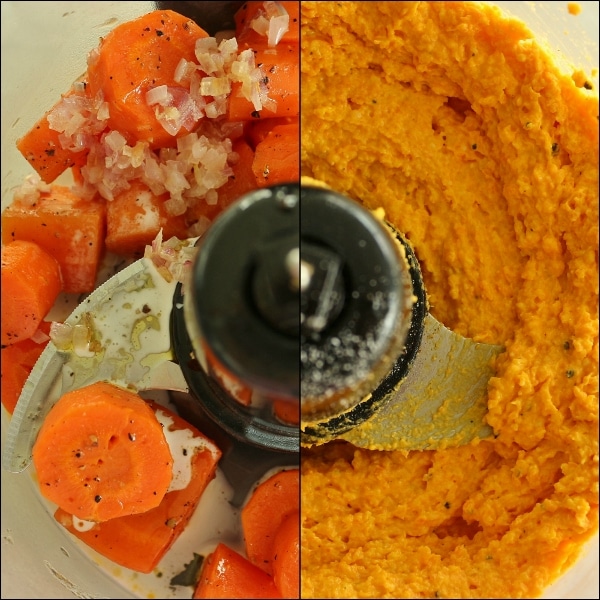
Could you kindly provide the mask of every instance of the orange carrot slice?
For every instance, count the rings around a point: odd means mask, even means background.
[[[232,150],[238,154],[239,159],[233,166],[234,175],[221,187],[217,190],[218,194],[218,201],[216,205],[206,207],[206,216],[212,220],[233,202],[245,194],[256,189],[256,184],[252,167],[254,156],[254,151],[244,139],[242,138],[234,140]]]
[[[2,212],[2,240],[5,245],[14,240],[26,240],[37,244],[58,261],[63,279],[63,291],[70,293],[86,293],[94,290],[100,261],[104,250],[104,242],[106,222],[106,210],[104,202],[83,199],[74,194],[68,187],[53,185],[49,192],[42,192],[35,204],[31,205],[15,201]]]
[[[298,117],[278,117],[274,118],[260,119],[247,123],[247,131],[246,135],[249,143],[253,149],[256,149],[259,143],[263,141],[273,128],[278,125],[284,125],[298,122]]]
[[[60,267],[54,257],[34,242],[18,240],[2,246],[1,255],[1,342],[4,346],[28,339],[33,335],[53,305],[62,287]]]
[[[163,239],[167,240],[173,236],[183,239],[187,237],[187,227],[184,215],[170,216],[165,207],[164,202],[170,197],[168,193],[157,196],[141,181],[134,180],[128,189],[115,196],[113,200],[107,203],[107,230],[105,242],[107,250],[116,254],[128,256],[143,256],[146,245],[151,244],[161,229],[163,230]]]
[[[214,479],[221,452],[215,444],[194,427],[173,412],[152,402],[148,402],[153,411],[167,415],[174,423],[167,428],[171,432],[176,431],[189,430],[198,445],[189,453],[191,458],[191,481],[185,488],[169,491],[157,507],[140,514],[118,517],[95,525],[91,528],[77,526],[78,520],[73,518],[72,514],[59,508],[55,513],[56,520],[72,534],[100,554],[122,566],[139,572],[150,573],[185,529],[199,502],[208,484]]]
[[[242,528],[244,533],[246,553],[251,562],[269,574],[273,574],[274,539],[277,531],[286,517],[293,512],[299,510],[299,469],[291,469],[278,472],[267,479],[256,488],[243,508],[241,514]]]
[[[258,187],[263,187],[286,183],[292,183],[299,180],[300,159],[299,132],[298,122],[275,126],[257,146],[253,165],[253,169]]]
[[[142,513],[159,505],[171,484],[173,460],[161,425],[150,406],[136,394],[106,382],[98,382],[64,394],[51,409],[41,428],[33,449],[33,460],[37,473],[41,493],[66,511],[84,520],[100,522],[126,515]]]
[[[299,511],[295,511],[286,516],[276,533],[274,541],[273,574],[274,581],[283,598],[299,598],[300,588],[300,565],[299,561],[300,555],[300,516]]]
[[[207,33],[189,18],[169,10],[157,10],[117,26],[101,40],[97,57],[88,64],[90,94],[94,96],[101,91],[109,105],[110,116],[108,121],[110,128],[121,132],[132,146],[136,141],[148,141],[153,148],[174,146],[176,138],[165,130],[155,115],[155,108],[146,102],[146,94],[150,89],[160,86],[181,87],[174,79],[176,68],[180,60],[195,61],[195,44],[197,39],[207,37]],[[180,136],[189,133],[187,129],[181,128]]]
[[[282,597],[275,586],[273,578],[257,567],[240,554],[223,543],[219,543],[215,549],[205,560],[202,567],[199,580],[193,595],[193,599],[257,599],[278,598]]]
[[[44,182],[51,183],[69,167],[80,167],[86,164],[88,151],[75,152],[63,148],[59,140],[60,133],[50,128],[47,117],[54,108],[54,106],[35,123],[33,127],[22,136],[16,143],[17,148],[23,156],[36,171]],[[63,97],[74,94],[74,90],[69,90]]]
[[[294,425],[298,425],[300,422],[300,408],[298,402],[291,402],[286,400],[276,399],[273,403],[273,410],[275,417],[285,424]]]
[[[42,352],[46,346],[49,338],[45,341],[37,342],[32,339],[25,340],[1,348],[1,401],[5,409],[12,415],[26,380]],[[47,335],[49,334],[50,322],[42,322],[38,330]]]

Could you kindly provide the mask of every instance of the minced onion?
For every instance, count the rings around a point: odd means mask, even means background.
[[[198,249],[187,240],[183,240],[173,237],[166,241],[163,241],[162,228],[151,244],[146,246],[145,250],[144,257],[150,259],[159,273],[167,282],[176,281],[184,284],[190,271],[193,259]]]
[[[32,206],[36,204],[40,197],[41,193],[49,192],[51,189],[51,185],[43,183],[38,173],[37,172],[32,174],[27,175],[20,186],[14,191],[13,200],[27,206]]]
[[[38,328],[35,332],[31,337],[30,339],[34,342],[38,344],[43,344],[47,342],[50,338],[45,332]]]
[[[173,100],[173,96],[169,93],[167,85],[161,85],[150,89],[146,94],[146,101],[149,105],[158,104],[163,107],[170,106]]]
[[[250,28],[258,33],[267,37],[267,42],[269,47],[275,47],[281,40],[283,36],[289,29],[289,15],[286,9],[277,1],[265,1],[263,4],[263,9],[259,10],[256,17],[249,23]]]
[[[88,315],[84,315],[82,322],[75,325],[74,326],[66,323],[52,322],[50,328],[50,338],[56,347],[62,351],[73,351],[77,356],[85,358],[93,357],[95,353],[95,349],[92,344],[93,336],[93,326],[90,318],[84,318]]]
[[[66,323],[52,322],[50,329],[50,337],[55,346],[60,350],[65,351],[69,350],[72,346],[72,326]]]

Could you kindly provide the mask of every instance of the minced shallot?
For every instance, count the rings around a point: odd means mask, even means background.
[[[25,206],[32,206],[36,204],[40,197],[41,193],[49,192],[51,189],[51,185],[44,183],[41,179],[40,175],[37,172],[32,174],[27,175],[19,187],[14,190],[13,201],[17,202]]]
[[[188,275],[191,270],[193,259],[198,249],[191,242],[196,240],[183,240],[173,237],[166,241],[163,241],[162,228],[153,241],[151,245],[147,245],[145,249],[144,257],[150,259],[163,279],[168,282],[175,281],[185,284]]]
[[[94,356],[99,349],[98,345],[94,340],[94,331],[93,322],[89,313],[85,313],[79,324],[73,325],[61,322],[51,322],[49,336],[52,341],[58,350],[65,352],[73,352],[78,356],[84,358],[89,358]]]
[[[284,7],[278,1],[265,1],[263,4],[263,9],[259,9],[255,18],[250,22],[249,26],[258,33],[267,37],[267,42],[269,47],[275,47],[281,40],[283,36],[289,29],[289,15]]]

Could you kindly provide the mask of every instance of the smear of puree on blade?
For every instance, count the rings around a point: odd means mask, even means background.
[[[361,450],[335,442],[302,453],[302,597],[446,598],[536,597],[576,559],[581,546],[598,528],[598,94],[582,72],[564,74],[524,25],[489,6],[458,2],[302,2],[302,172],[373,208],[384,207],[388,219],[411,240],[420,261],[434,317],[463,336],[505,346],[489,386],[489,419],[495,438],[447,450],[403,453]]]

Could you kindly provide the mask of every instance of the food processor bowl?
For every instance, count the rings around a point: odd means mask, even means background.
[[[1,3],[2,51],[2,141],[1,145],[2,189],[2,208],[12,201],[12,191],[32,171],[15,147],[16,141],[60,96],[86,68],[86,54],[98,44],[99,39],[117,25],[161,6],[183,12],[181,5],[187,6],[188,13],[210,32],[233,27],[233,13],[243,2],[180,2],[108,1],[70,2],[5,1]],[[123,580],[123,569],[90,553],[56,523],[37,491],[31,469],[18,475],[2,470],[2,549],[1,598],[127,598],[148,597],[151,593],[142,577]],[[544,42],[567,63],[589,71],[598,66],[599,10],[595,0],[574,3],[582,9],[579,15],[570,14],[567,2],[492,2],[503,10],[525,22],[539,39]],[[582,548],[580,557],[570,569],[545,591],[543,598],[598,598],[598,534]],[[218,537],[234,537],[238,532],[219,519],[218,498],[204,497],[197,510],[197,514],[209,514],[203,537],[207,542]],[[179,588],[172,592],[172,597],[190,598],[190,588]],[[8,421],[6,412],[2,411],[2,438],[4,442]],[[180,554],[172,558],[174,569],[185,566]],[[226,486],[218,475],[215,486]]]

